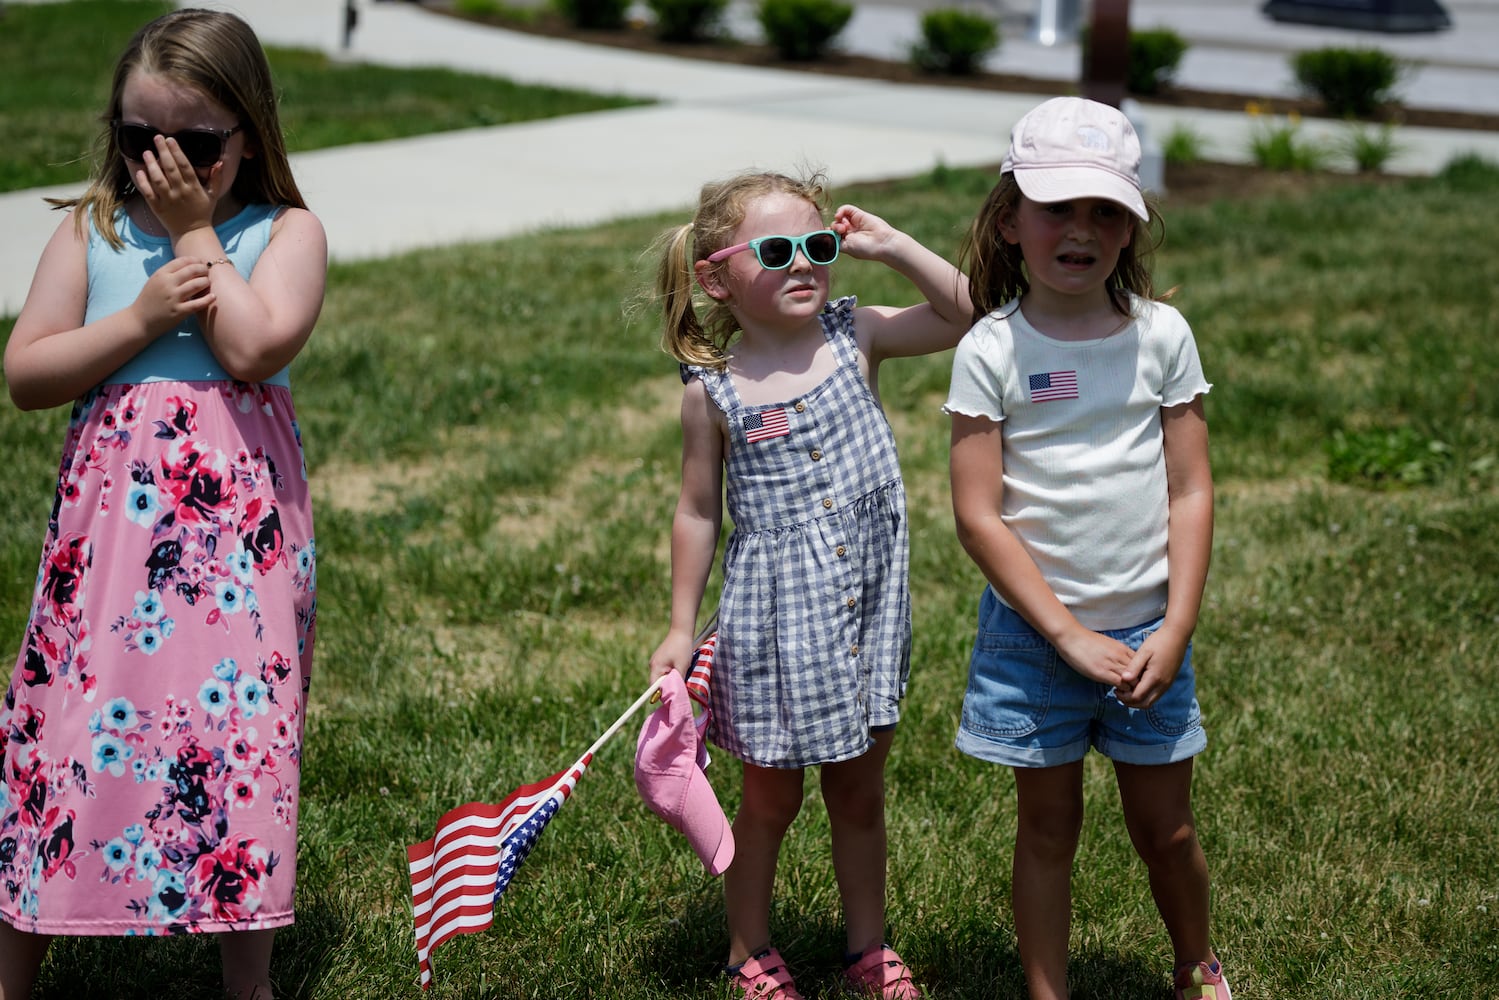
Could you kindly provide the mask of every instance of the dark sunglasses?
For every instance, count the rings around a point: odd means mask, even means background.
[[[208,168],[222,159],[227,142],[234,134],[242,130],[242,124],[227,130],[191,129],[169,134],[149,125],[124,122],[117,119],[113,124],[116,143],[122,154],[128,159],[142,162],[147,151],[156,152],[154,140],[157,135],[164,135],[175,140],[190,164],[197,168]]]
[[[841,242],[838,234],[831,230],[819,230],[794,237],[783,235],[769,235],[720,250],[708,256],[707,261],[714,263],[746,250],[753,250],[760,265],[765,269],[776,270],[789,268],[799,248],[812,265],[830,265],[838,258]]]

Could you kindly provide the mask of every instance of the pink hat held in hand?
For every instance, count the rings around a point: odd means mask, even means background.
[[[1140,170],[1143,148],[1129,119],[1115,107],[1079,97],[1058,97],[1042,103],[1022,117],[1012,128],[1010,149],[1001,167],[1001,173],[1012,172],[1022,193],[1034,202],[1051,203],[1082,198],[1100,198],[1122,205],[1147,223],[1150,217],[1141,191]]]
[[[695,720],[687,687],[680,673],[671,670],[665,677],[660,688],[663,703],[645,721],[638,741],[635,768],[636,785],[648,807],[685,836],[711,875],[719,875],[729,867],[735,853],[732,829],[702,769],[708,761],[700,730],[706,726],[708,716]]]

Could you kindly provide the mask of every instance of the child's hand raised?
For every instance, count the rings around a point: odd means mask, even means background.
[[[844,204],[835,211],[832,227],[842,240],[842,248],[852,257],[876,262],[892,268],[913,283],[927,302],[908,307],[862,306],[855,313],[861,349],[869,359],[871,367],[870,383],[874,384],[873,367],[885,358],[915,356],[953,348],[970,325],[972,308],[967,289],[969,283],[952,264],[885,220],[856,206]]]
[[[842,242],[842,250],[855,258],[875,260],[884,256],[891,240],[901,234],[879,217],[852,205],[844,204],[836,210],[831,228],[838,234]]]
[[[156,152],[147,151],[144,155],[144,167],[135,171],[134,179],[136,187],[152,212],[174,239],[194,229],[211,226],[213,211],[218,198],[213,188],[221,175],[222,163],[217,163],[210,169],[207,182],[203,182],[174,139],[168,136],[157,136]]]

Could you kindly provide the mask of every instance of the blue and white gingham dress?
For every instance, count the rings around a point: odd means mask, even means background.
[[[872,728],[896,724],[909,673],[910,625],[908,522],[895,442],[886,418],[860,370],[853,321],[853,297],[827,304],[820,319],[839,364],[834,374],[804,396],[776,405],[747,407],[740,400],[728,374],[691,366],[685,373],[701,378],[731,431],[726,458],[727,505],[734,530],[725,550],[709,738],[735,757],[758,766],[788,768],[847,760],[868,751]]]

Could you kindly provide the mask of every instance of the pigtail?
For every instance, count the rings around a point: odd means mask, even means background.
[[[658,242],[660,256],[654,293],[661,306],[663,315],[662,349],[681,363],[721,369],[725,362],[724,353],[708,334],[697,316],[695,294],[697,285],[690,246],[693,228],[692,224],[683,224],[664,233]]]
[[[777,191],[806,199],[822,215],[826,210],[826,179],[821,171],[813,171],[800,179],[777,173],[749,172],[703,186],[693,221],[664,232],[652,247],[660,255],[652,297],[662,306],[664,327],[661,348],[681,363],[723,371],[727,365],[729,344],[740,328],[728,302],[700,298],[695,265],[729,244],[731,236],[744,219],[749,201]],[[725,268],[722,262],[709,266]],[[700,319],[697,307],[705,309]]]

